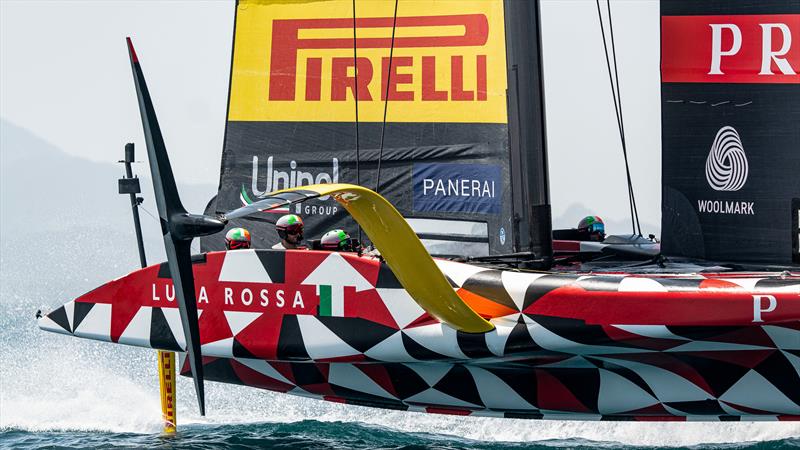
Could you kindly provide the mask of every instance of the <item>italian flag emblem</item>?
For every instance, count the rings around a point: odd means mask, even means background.
[[[350,265],[340,253],[331,252],[301,284],[314,285],[319,299],[318,316],[329,317],[345,317],[345,290],[359,292],[375,288],[359,272]],[[355,301],[351,297],[348,301]]]
[[[332,285],[317,285],[317,293],[320,300],[318,314],[319,316],[328,317],[344,317],[344,291],[343,287],[339,286],[334,290]]]

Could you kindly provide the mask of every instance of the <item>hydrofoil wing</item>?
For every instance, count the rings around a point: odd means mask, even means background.
[[[398,280],[416,302],[432,316],[460,331],[472,333],[483,333],[493,330],[494,326],[479,315],[459,297],[406,221],[390,202],[370,189],[350,184],[318,184],[277,191],[268,195],[264,199],[225,214],[224,219],[234,219],[304,201],[313,198],[330,195],[343,206],[362,228],[390,267]]]

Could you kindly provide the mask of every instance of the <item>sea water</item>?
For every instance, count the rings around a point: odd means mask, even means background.
[[[39,331],[34,316],[37,309],[52,309],[105,282],[137,268],[138,262],[132,233],[111,223],[74,223],[35,232],[36,239],[16,239],[16,235],[3,230],[0,253],[0,448],[130,448],[153,447],[177,448],[258,447],[313,448],[612,448],[624,447],[717,448],[800,448],[800,423],[750,422],[637,423],[623,422],[549,421],[461,417],[392,411],[318,401],[232,385],[207,382],[207,416],[199,416],[191,379],[178,377],[178,434],[172,437],[162,436],[155,351],[85,340]],[[148,240],[148,255],[152,263],[164,259],[158,238]]]

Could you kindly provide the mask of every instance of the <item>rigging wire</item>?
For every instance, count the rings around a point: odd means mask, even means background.
[[[393,58],[393,51],[395,40],[396,25],[399,0],[395,0],[390,51],[388,67],[387,82],[385,91],[383,119],[381,132],[379,153],[377,167],[377,176],[375,188],[376,193],[380,193],[380,181],[382,157],[384,146],[384,141],[387,117],[389,94],[391,83],[392,66]]]
[[[633,233],[642,236],[638,215],[638,210],[636,204],[629,166],[622,114],[621,95],[619,85],[616,56],[613,33],[613,24],[611,16],[610,0],[605,0],[607,1],[611,39],[612,52],[614,63],[614,74],[612,77],[612,70],[611,66],[600,4],[600,0],[596,0],[598,15],[606,60],[616,115],[625,165],[625,169],[626,173],[631,221]],[[614,80],[616,77],[616,86]]]
[[[355,103],[355,132],[356,154],[356,171],[357,185],[361,186],[360,179],[360,152],[359,137],[358,92],[358,83],[357,42],[356,31],[357,27],[356,20],[356,0],[352,0],[353,24],[353,48],[354,90],[353,88]],[[359,242],[362,242],[362,231],[361,227],[357,222],[358,238]]]
[[[358,91],[358,78],[357,57],[356,18],[356,0],[352,0],[353,24],[353,51],[354,87],[353,89],[355,102],[355,132],[356,154],[356,168],[357,184],[360,185],[360,156],[359,133],[359,124]]]
[[[619,126],[623,152],[625,156],[628,185],[630,200],[632,204],[637,229],[639,236],[642,236],[637,206],[633,189],[633,187],[627,160],[627,150],[624,126],[624,115],[622,110],[621,89],[618,76],[618,68],[615,49],[615,43],[612,17],[611,13],[610,0],[607,0],[607,9],[608,13],[611,42],[612,55],[614,64],[614,71],[617,89],[616,96],[618,100],[619,118]]]

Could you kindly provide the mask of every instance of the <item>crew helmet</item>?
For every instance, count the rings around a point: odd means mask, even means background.
[[[324,250],[337,251],[350,251],[352,247],[352,241],[350,235],[342,229],[336,229],[327,232],[322,237],[320,241],[320,245]]]
[[[299,235],[298,238],[302,240],[304,227],[303,221],[300,216],[293,214],[288,214],[279,218],[275,225],[277,233],[281,239],[287,239],[288,234]]]
[[[251,237],[249,231],[244,228],[239,227],[231,229],[227,232],[225,237],[226,247],[228,250],[243,249],[249,249],[251,246]]]
[[[598,216],[585,216],[579,223],[577,228],[590,234],[594,234],[605,235],[604,224],[603,220]]]

